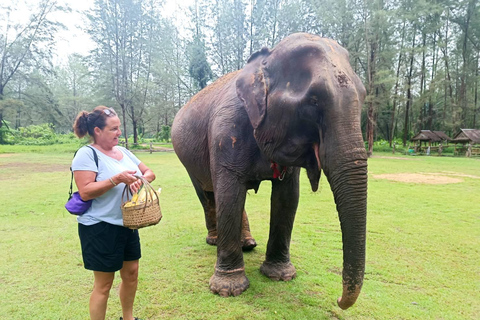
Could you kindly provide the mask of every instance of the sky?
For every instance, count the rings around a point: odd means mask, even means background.
[[[63,23],[67,29],[58,33],[56,39],[57,43],[56,62],[61,63],[66,62],[69,55],[76,53],[86,55],[94,46],[88,35],[82,29],[85,24],[85,17],[80,13],[91,8],[94,6],[94,0],[58,0],[59,4],[68,4],[72,9],[72,13],[57,13],[55,19]],[[37,3],[39,0],[6,0],[15,4],[16,12],[13,12],[12,19],[22,22],[26,22],[32,11],[28,7]],[[165,0],[164,11],[165,16],[172,16],[175,9],[184,10],[195,0]],[[5,4],[4,0],[0,0],[0,11],[2,5]]]
[[[63,14],[58,18],[67,26],[68,30],[63,31],[59,34],[57,39],[58,47],[58,59],[65,62],[69,54],[78,53],[84,55],[88,54],[89,50],[93,49],[93,43],[87,34],[81,30],[85,19],[80,12],[93,8],[94,0],[60,0],[61,2],[66,3],[72,8],[72,13],[67,14]],[[176,0],[165,0],[164,13],[167,16],[171,16],[176,8],[180,7],[180,10],[187,8],[188,4],[193,4],[194,0],[184,0],[180,1]],[[36,0],[28,0],[31,1],[38,1]]]

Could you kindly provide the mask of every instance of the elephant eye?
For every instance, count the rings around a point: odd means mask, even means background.
[[[299,117],[310,121],[317,121],[318,119],[319,114],[318,101],[316,101],[317,104],[312,103],[308,103],[308,104],[302,106],[299,111]]]
[[[317,106],[318,106],[318,98],[314,96],[310,98],[310,105]]]

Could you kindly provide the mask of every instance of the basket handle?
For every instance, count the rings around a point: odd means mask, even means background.
[[[156,191],[146,179],[142,176],[134,175],[135,178],[142,181],[143,185],[142,187],[147,189],[146,192],[146,199],[144,209],[144,211],[149,200],[153,202],[153,198],[151,192],[152,190],[158,200],[158,194]],[[130,186],[126,184],[124,189],[122,193],[122,203],[126,202],[130,199],[129,197],[129,193],[133,195],[129,187]],[[127,197],[126,200],[127,201],[123,201],[125,197],[125,193]]]
[[[143,176],[139,176],[135,175],[136,178],[142,181],[143,185],[143,188],[146,188],[146,202],[148,202],[148,198],[150,197],[150,200],[153,201],[153,198],[151,192],[152,190],[158,200],[158,194],[154,188],[151,185]]]

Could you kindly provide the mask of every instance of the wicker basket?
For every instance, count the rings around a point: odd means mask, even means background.
[[[123,220],[124,226],[133,229],[137,229],[158,224],[162,217],[159,201],[158,193],[157,193],[146,179],[142,177],[136,177],[143,181],[143,188],[146,188],[147,197],[145,202],[134,206],[125,207],[126,202],[128,202],[130,190],[128,185],[126,185],[122,195],[122,203],[121,208],[123,216]],[[156,195],[156,199],[152,199],[151,192],[152,192]],[[123,201],[126,193],[127,197],[126,201]]]

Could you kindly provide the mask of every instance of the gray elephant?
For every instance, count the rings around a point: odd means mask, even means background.
[[[207,242],[217,245],[217,260],[214,273],[210,280],[210,290],[223,296],[238,295],[248,288],[249,281],[245,273],[242,248],[250,249],[256,244],[249,232],[248,221],[244,208],[247,190],[257,191],[262,180],[272,181],[270,231],[265,260],[260,269],[263,274],[274,280],[290,280],[296,276],[296,270],[290,261],[290,240],[299,197],[299,173],[301,167],[305,168],[313,191],[317,190],[322,169],[333,191],[341,225],[343,245],[343,292],[337,303],[344,310],[355,303],[362,287],[365,263],[367,178],[367,158],[360,126],[360,113],[365,94],[365,88],[350,66],[347,51],[332,40],[304,33],[287,36],[272,50],[265,48],[252,55],[243,69],[224,76],[195,95],[176,115],[172,128],[172,140],[175,151],[188,172],[204,209],[208,233]]]

